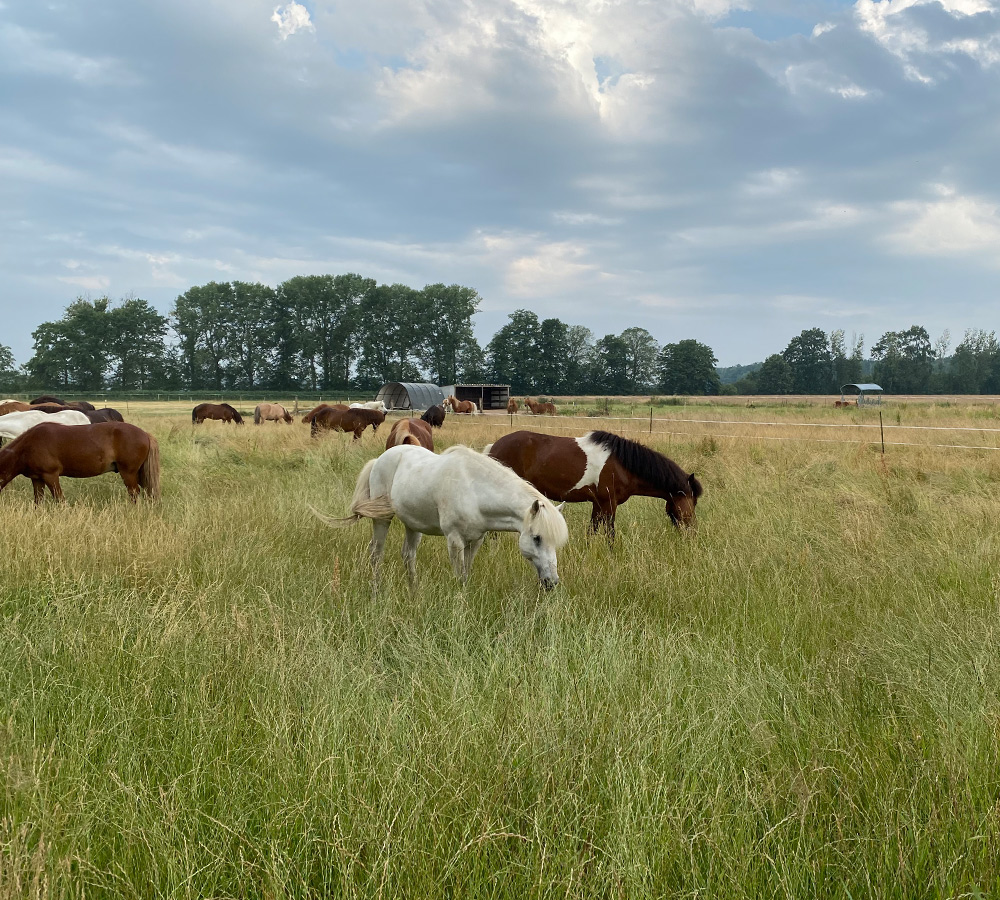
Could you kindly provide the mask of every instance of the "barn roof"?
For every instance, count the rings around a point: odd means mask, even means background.
[[[384,384],[379,390],[376,399],[383,401],[387,407],[399,409],[425,409],[430,406],[443,403],[445,395],[439,386],[429,383],[402,383],[392,382]]]
[[[882,387],[874,383],[862,383],[858,384],[852,383],[843,385],[841,388],[842,393],[851,388],[857,389],[860,392],[883,391]]]

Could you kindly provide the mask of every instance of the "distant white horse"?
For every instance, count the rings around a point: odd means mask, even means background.
[[[0,439],[15,438],[37,424],[44,422],[51,422],[69,425],[86,425],[91,423],[84,413],[73,410],[65,410],[51,414],[38,410],[30,410],[10,413],[0,416]]]
[[[373,401],[351,403],[349,408],[363,408],[375,410],[385,413],[389,411],[383,401],[379,400]]]
[[[366,518],[372,519],[373,533],[370,548],[376,586],[379,566],[391,519],[397,515],[406,527],[402,553],[412,586],[416,579],[416,553],[423,534],[445,535],[453,570],[465,585],[475,556],[488,531],[519,531],[519,551],[534,566],[542,586],[551,590],[558,582],[556,550],[566,543],[569,531],[559,509],[507,467],[462,445],[451,446],[439,456],[419,446],[404,445],[391,448],[365,465],[359,475],[347,519],[336,519],[317,514],[328,524],[341,528]]]

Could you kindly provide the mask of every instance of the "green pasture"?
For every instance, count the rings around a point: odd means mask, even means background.
[[[306,425],[190,426],[190,406],[132,403],[128,418],[159,438],[163,463],[163,501],[130,506],[118,476],[64,483],[68,503],[34,508],[25,478],[0,493],[0,898],[411,897],[959,898],[1000,894],[1000,539],[1000,453],[923,447],[894,448],[884,457],[868,442],[823,443],[753,437],[646,437],[704,482],[697,534],[676,533],[658,501],[636,498],[619,510],[617,544],[586,538],[589,507],[565,507],[572,539],[560,556],[561,587],[544,594],[510,534],[484,544],[465,592],[451,574],[443,539],[427,537],[418,553],[419,590],[411,596],[398,555],[402,528],[391,529],[381,594],[373,599],[366,552],[370,526],[331,531],[309,513],[345,511],[358,470],[383,447],[385,430],[352,446],[347,434],[311,440]],[[480,447],[504,431],[503,417],[448,420],[438,440]],[[982,426],[976,407],[926,405],[901,411],[930,425]]]

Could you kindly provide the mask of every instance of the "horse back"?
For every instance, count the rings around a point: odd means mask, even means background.
[[[550,499],[575,501],[590,499],[590,490],[573,490],[585,473],[587,466],[587,455],[574,438],[550,435],[529,431],[516,431],[503,436],[493,443],[489,451],[489,456],[504,464]]]

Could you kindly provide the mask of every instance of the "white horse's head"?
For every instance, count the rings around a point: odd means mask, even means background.
[[[556,507],[548,501],[535,499],[525,516],[519,539],[519,549],[522,554],[535,568],[542,586],[547,590],[554,588],[559,582],[556,551],[568,541],[568,528],[560,511],[561,507]]]

